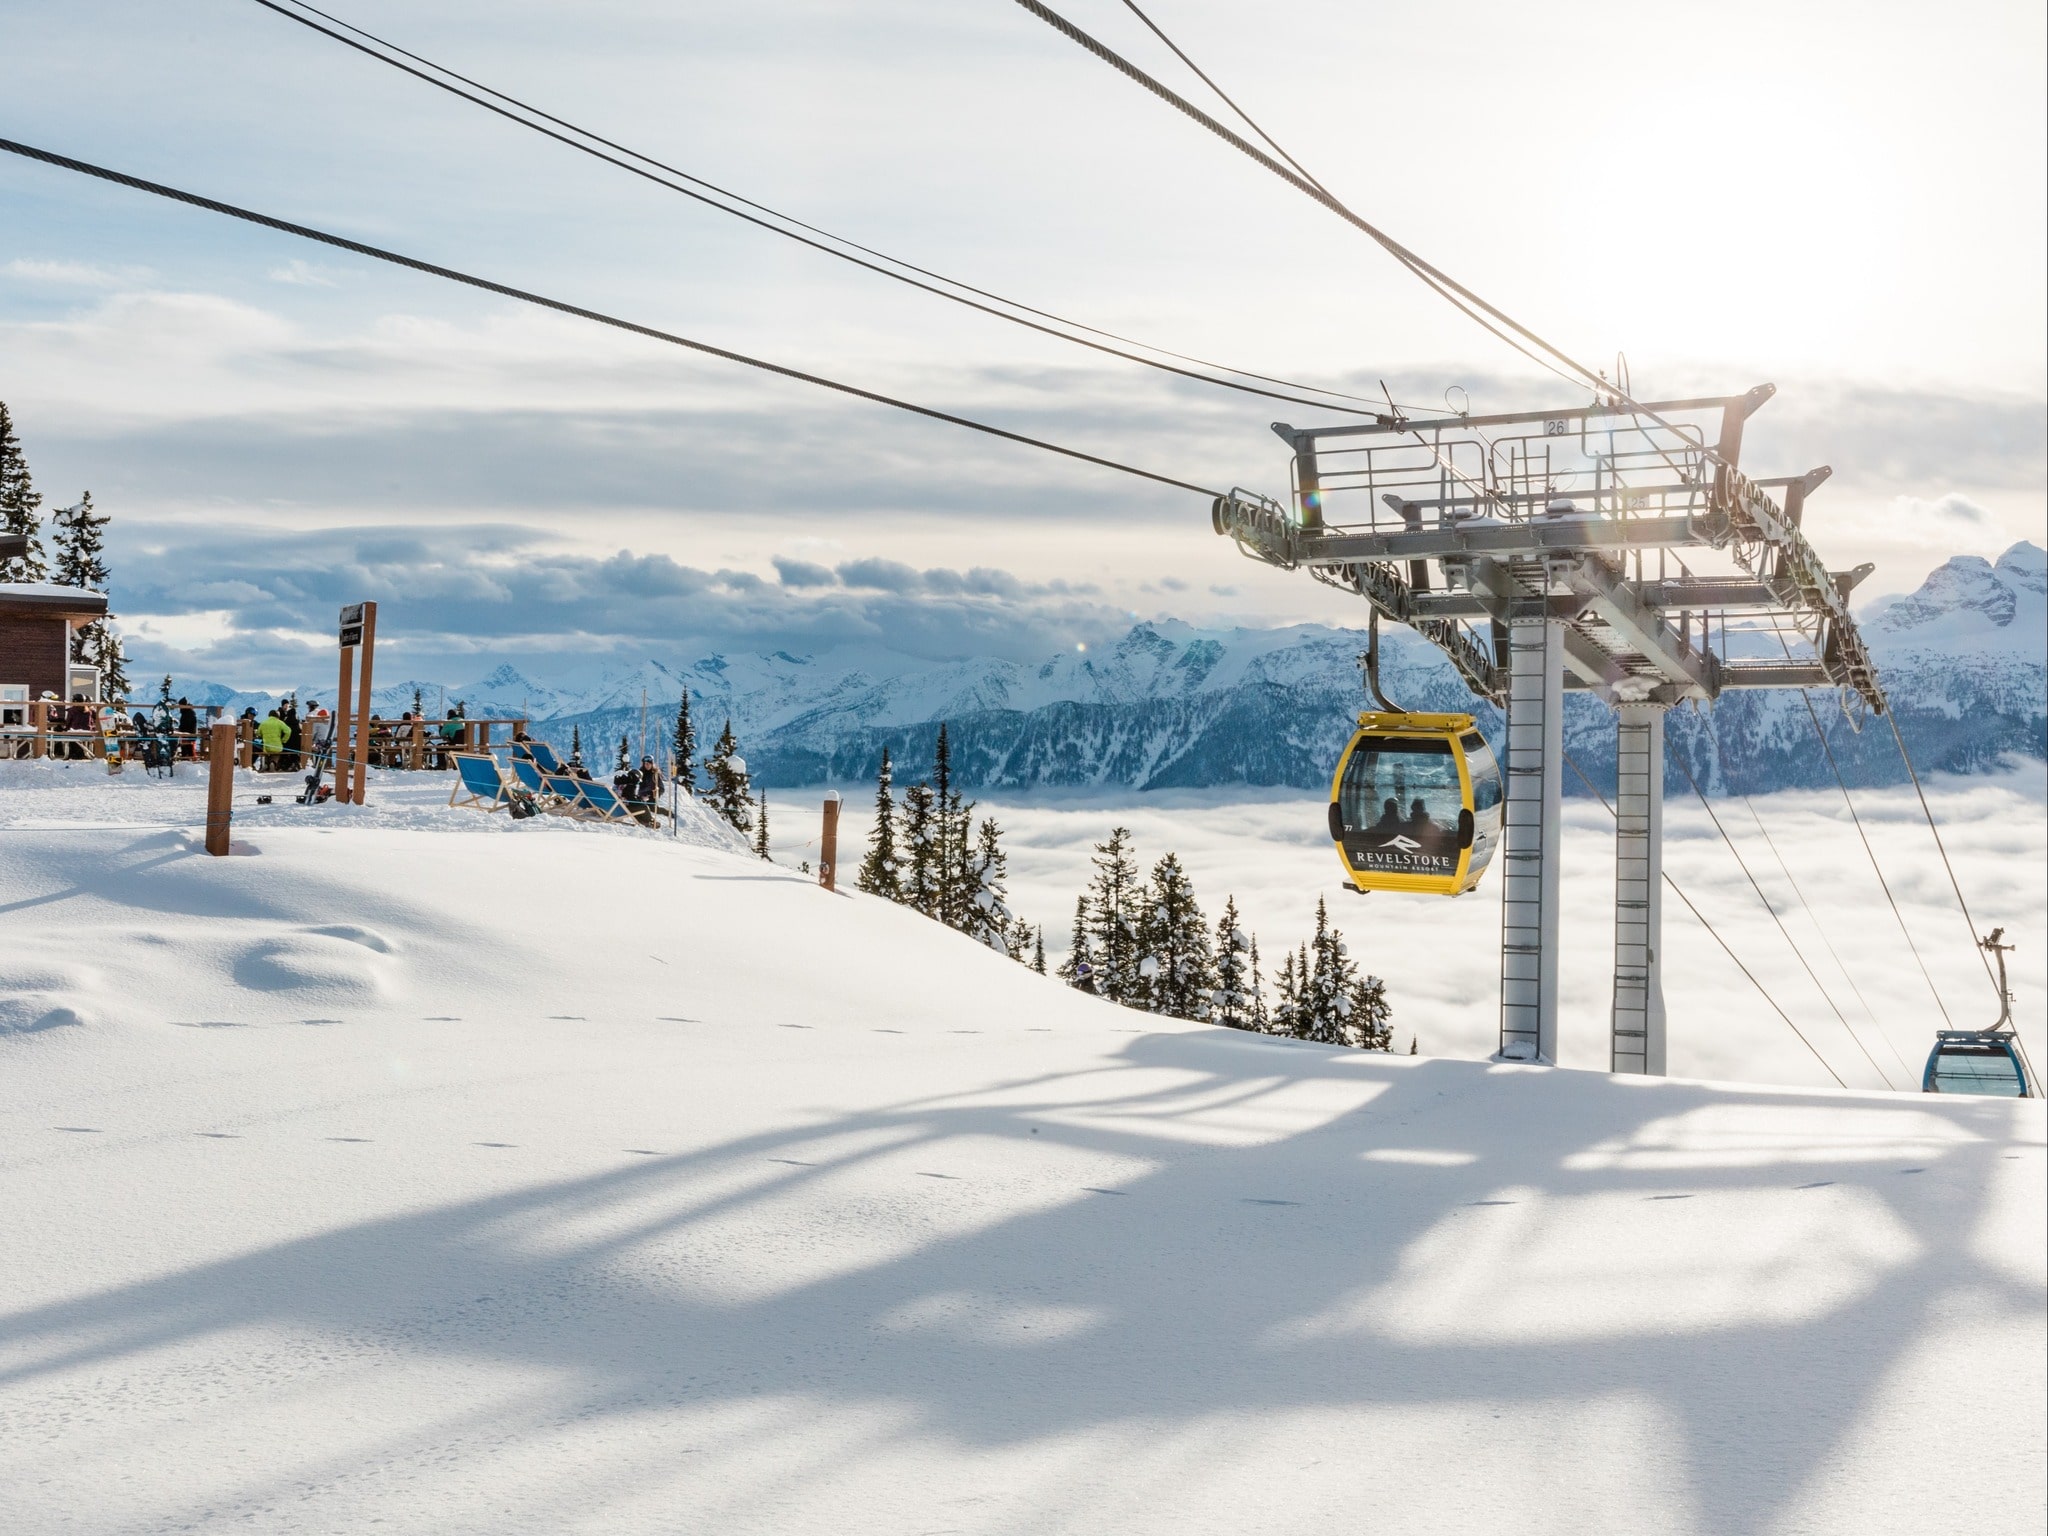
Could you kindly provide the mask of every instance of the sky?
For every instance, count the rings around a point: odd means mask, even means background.
[[[1314,582],[1247,563],[1210,533],[1203,499],[352,257],[8,156],[0,160],[0,387],[49,506],[90,491],[113,523],[114,596],[138,662],[253,688],[290,680],[327,649],[334,606],[374,596],[405,671],[463,681],[498,659],[559,676],[607,657],[883,643],[923,656],[1043,656],[1167,614],[1197,623],[1356,622],[1363,614]],[[1992,555],[2048,523],[2043,14],[2037,4],[1730,4],[1714,9],[1468,4],[1457,15],[1296,0],[1260,7],[1162,0],[1153,17],[1318,178],[1385,229],[1577,356],[1606,368],[1621,353],[1639,398],[1779,386],[1744,445],[1753,473],[1835,466],[1806,526],[1831,564],[1878,563],[1864,596],[1907,590],[1953,553]],[[1368,240],[1005,0],[682,8],[621,0],[431,4],[335,0],[336,14],[536,105],[826,228],[1033,305],[1232,366],[1432,406],[1458,388],[1482,412],[1579,402],[1409,278]],[[813,253],[567,150],[397,73],[246,0],[72,0],[60,7],[0,0],[8,73],[0,135],[1201,484],[1286,492],[1288,457],[1267,423],[1316,419],[1305,408],[1174,379],[978,316]],[[1192,96],[1203,89],[1117,0],[1066,0],[1071,19]]]

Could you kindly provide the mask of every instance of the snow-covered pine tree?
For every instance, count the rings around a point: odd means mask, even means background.
[[[1141,955],[1152,966],[1143,1004],[1154,1012],[1195,1022],[1209,1019],[1216,978],[1207,921],[1200,910],[1191,881],[1176,855],[1170,852],[1158,861],[1140,901],[1138,944]]]
[[[1412,1056],[1418,1054],[1419,1050],[1419,1040],[1416,1036],[1411,1036],[1411,1048],[1409,1054]]]
[[[974,869],[976,836],[972,822],[973,804],[964,801],[954,781],[948,725],[941,721],[935,744],[932,782],[934,823],[936,896],[934,915],[947,926],[977,934],[981,925],[971,910],[979,891]]]
[[[622,733],[619,744],[615,768],[615,772],[622,773],[629,771],[632,766],[628,734]]]
[[[43,499],[33,488],[32,478],[5,403],[0,401],[0,533],[27,535],[28,547],[24,554],[0,560],[0,582],[37,582],[47,579],[48,569],[40,536],[41,529],[37,511]]]
[[[1036,928],[1034,936],[1031,966],[1037,975],[1043,976],[1047,974],[1042,923]]]
[[[1311,948],[1312,960],[1302,1002],[1302,1036],[1321,1044],[1360,1047],[1370,1038],[1374,1049],[1386,1049],[1386,1006],[1383,986],[1376,984],[1378,997],[1370,997],[1348,952],[1341,932],[1329,923],[1325,902],[1319,898],[1316,929]],[[1364,1017],[1377,1012],[1378,1018]]]
[[[111,576],[104,560],[103,539],[108,517],[95,511],[89,490],[78,504],[54,513],[56,561],[50,578],[58,583],[108,594]],[[96,668],[102,675],[102,699],[125,700],[130,689],[120,637],[111,626],[111,614],[80,626],[72,635],[71,661]]]
[[[1087,898],[1085,894],[1077,898],[1068,952],[1054,973],[1071,987],[1093,994],[1097,993]]]
[[[1276,995],[1270,1018],[1270,1032],[1277,1035],[1297,1036],[1300,1011],[1300,988],[1295,954],[1290,951],[1285,955],[1282,968],[1276,980]]]
[[[688,689],[684,687],[681,692],[676,722],[672,738],[672,764],[671,777],[683,792],[694,796],[696,790],[695,745],[694,729],[690,718]]]
[[[1106,842],[1096,845],[1092,861],[1097,873],[1088,892],[1089,933],[1096,992],[1110,1000],[1139,1008],[1146,1007],[1148,980],[1140,974],[1141,956],[1137,928],[1144,897],[1131,852],[1129,830],[1116,826]]]
[[[896,807],[892,791],[892,772],[889,751],[884,747],[878,775],[875,815],[869,838],[868,849],[858,872],[856,884],[861,891],[901,902],[902,896],[897,861],[896,838]]]
[[[743,758],[739,756],[730,722],[728,718],[705,766],[708,787],[701,799],[738,831],[745,833],[753,831],[753,798]]]
[[[582,759],[580,725],[572,725],[572,739],[569,763],[573,766],[582,766]],[[418,696],[416,691],[416,704],[418,701]],[[416,718],[420,717],[416,712]]]
[[[413,691],[412,714],[415,720],[424,719],[423,704],[423,690],[416,686]]]
[[[1391,1006],[1387,999],[1384,980],[1365,973],[1354,983],[1349,1020],[1354,1042],[1360,1049],[1391,1052],[1393,1046],[1391,1027]],[[1416,1052],[1411,1040],[1411,1055]]]
[[[1015,946],[1017,921],[1007,905],[1007,857],[1000,844],[1000,828],[993,818],[982,819],[962,880],[968,892],[962,906],[961,930],[988,947],[1013,958],[1022,958],[1023,951]]]
[[[1253,935],[1250,943],[1251,1022],[1249,1027],[1259,1032],[1273,1032],[1273,1022],[1268,1008],[1262,976],[1260,955],[1256,935]]]
[[[902,881],[902,903],[927,916],[935,918],[939,915],[941,861],[938,840],[939,833],[934,791],[928,783],[920,782],[906,791],[904,825],[905,869]]]
[[[768,815],[768,802],[764,789],[758,796],[756,809],[753,851],[761,860],[772,862]]]
[[[1241,1030],[1256,1029],[1254,1019],[1252,971],[1252,942],[1242,928],[1232,895],[1216,925],[1214,937],[1215,975],[1210,1021]]]

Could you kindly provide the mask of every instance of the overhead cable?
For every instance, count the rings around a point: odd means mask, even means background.
[[[1895,1089],[1894,1085],[1853,1029],[1820,980],[1766,895],[1685,762],[1682,753],[1673,753],[1673,758],[1711,822],[1757,897],[1815,986],[1887,1089]]]
[[[1383,419],[1386,412],[1262,387],[1167,363],[1071,332],[1080,331],[1223,373],[1344,400],[1367,401],[1362,397],[1214,363],[1062,317],[922,267],[808,223],[579,126],[413,52],[300,0],[288,5],[275,0],[253,0],[258,5],[419,80],[586,155],[819,252],[957,304],[1055,338],[1194,381],[1319,409]],[[326,27],[300,11],[334,24]]]
[[[1770,994],[1763,984],[1668,873],[1663,872],[1663,882],[1681,901],[1767,1003],[1809,1051],[1838,1086],[1847,1086],[1825,1057]],[[1563,754],[1566,763],[1612,818],[1617,815],[1613,807],[1568,752]]]
[[[1632,414],[1674,431],[1673,424],[1620,386],[1515,319],[1359,215],[1306,174],[1281,163],[1038,0],[1016,0],[1020,6],[1195,121],[1377,242],[1413,274],[1471,319],[1535,363],[1568,382],[1590,388]],[[1701,444],[1696,450],[1708,463],[1731,468],[1716,446]],[[1146,18],[1146,24],[1193,69],[1192,61]]]
[[[1819,917],[1805,897],[1788,861],[1778,848],[1750,797],[1744,794],[1743,800],[1759,832],[1804,911],[1817,932],[1870,1023],[1899,1065],[1907,1081],[1911,1081],[1912,1069],[1900,1054],[1862,992],[1860,986],[1835,947]]]
[[[1190,482],[748,355],[309,227],[290,222],[10,140],[0,138],[0,150],[360,255],[752,368],[1190,492],[1213,499],[1222,493]]]

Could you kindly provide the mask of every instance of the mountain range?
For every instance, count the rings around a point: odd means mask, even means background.
[[[532,732],[565,750],[576,736],[595,763],[624,735],[634,751],[667,741],[681,691],[688,688],[701,752],[729,718],[756,782],[775,788],[871,780],[886,746],[904,778],[928,773],[939,722],[946,722],[962,782],[973,789],[1324,786],[1363,699],[1356,662],[1364,631],[1315,625],[1206,631],[1163,620],[1136,625],[1109,650],[1061,652],[1033,666],[985,656],[935,663],[878,647],[706,657],[676,666],[653,658],[562,683],[541,682],[508,665],[457,689],[409,680],[375,690],[378,711],[392,717],[419,702],[432,714],[459,700],[470,716],[525,716]],[[1909,596],[1876,599],[1859,614],[1906,747],[1921,772],[1977,773],[2009,756],[2048,757],[2048,576],[2041,547],[2023,541],[1992,562],[1972,555],[1950,559]],[[1851,723],[1829,692],[1729,692],[1710,708],[1675,708],[1667,725],[1676,762],[1708,792],[1754,792],[1832,782],[1816,725],[1851,784],[1902,783],[1907,773],[1889,725],[1877,718]],[[1385,637],[1382,686],[1407,708],[1471,711],[1491,736],[1502,724],[1492,707],[1472,700],[1437,651],[1403,631]],[[1604,788],[1613,778],[1613,716],[1596,698],[1575,693],[1567,698],[1566,748],[1581,771]],[[272,698],[192,683],[195,702],[262,705]]]

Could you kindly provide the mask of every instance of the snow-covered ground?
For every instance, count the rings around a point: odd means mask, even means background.
[[[1067,991],[905,912],[748,860],[699,823],[682,839],[440,810],[443,777],[377,778],[371,808],[238,808],[236,858],[198,852],[200,783],[0,764],[0,1525],[11,1531],[834,1532],[2037,1532],[2044,1464],[2044,1119],[2038,1103],[1612,1079],[1596,1073],[1341,1052],[1137,1016]],[[1435,1049],[1442,1000],[1414,991],[1401,1019]]]

